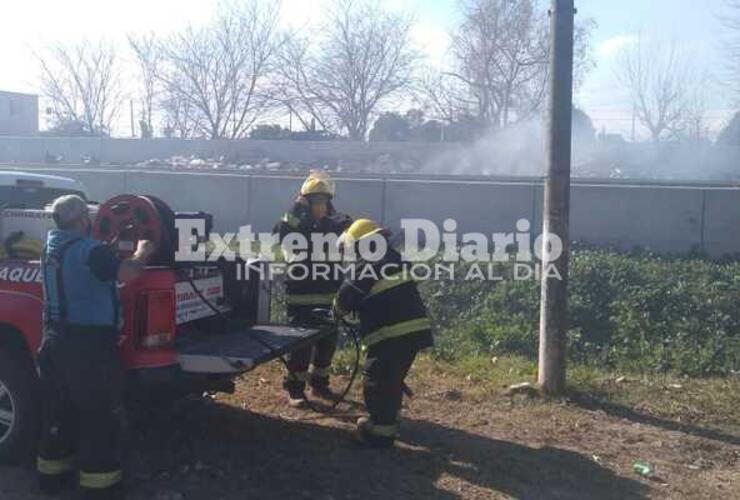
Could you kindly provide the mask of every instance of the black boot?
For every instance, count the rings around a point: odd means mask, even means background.
[[[80,488],[78,491],[78,498],[81,500],[125,500],[125,494],[123,482],[119,482],[119,483],[109,487],[100,489],[90,488]]]
[[[294,374],[289,373],[286,377],[283,383],[283,387],[288,393],[288,403],[290,407],[297,408],[306,408],[308,404],[305,392],[305,378],[302,379]]]
[[[390,448],[394,447],[395,435],[385,436],[373,432],[373,425],[369,418],[365,417],[361,417],[357,422],[357,427],[355,433],[355,444],[364,448]]]
[[[76,486],[77,475],[75,471],[69,471],[65,473],[52,475],[46,474],[38,474],[38,483],[40,491],[43,493],[50,496],[57,495],[63,491],[72,489]]]
[[[326,400],[335,401],[338,396],[331,390],[330,386],[329,377],[325,376],[317,377],[319,376],[313,376],[310,382],[311,390],[312,394],[318,397]]]

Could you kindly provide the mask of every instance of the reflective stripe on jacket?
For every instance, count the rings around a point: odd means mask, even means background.
[[[377,263],[358,262],[358,270],[363,266],[372,266],[374,273],[355,272],[362,278],[345,280],[338,292],[334,307],[342,314],[355,312],[359,313],[364,344],[368,347],[389,339],[418,334],[418,348],[432,346],[431,323],[416,283],[405,274],[400,256],[395,250],[389,249],[385,259]],[[387,264],[397,272],[389,275],[382,271]]]

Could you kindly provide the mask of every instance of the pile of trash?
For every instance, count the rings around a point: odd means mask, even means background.
[[[201,170],[206,169],[260,171],[267,171],[271,172],[280,171],[284,171],[289,172],[299,168],[297,165],[291,166],[284,163],[267,159],[252,163],[244,162],[223,155],[216,158],[193,155],[189,156],[182,156],[177,155],[167,158],[156,158],[136,163],[133,167],[152,169],[170,169],[174,170],[191,169]]]
[[[184,170],[209,170],[242,171],[253,173],[267,172],[272,173],[302,173],[312,168],[317,168],[332,173],[339,173],[346,172],[372,174],[390,174],[418,172],[421,166],[410,162],[397,160],[384,154],[370,161],[326,159],[315,163],[277,161],[267,158],[249,162],[224,155],[217,157],[205,157],[196,155],[186,156],[177,155],[166,158],[154,158],[134,164],[133,167],[145,169]]]

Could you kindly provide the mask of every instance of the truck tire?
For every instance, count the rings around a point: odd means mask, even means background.
[[[0,464],[18,464],[30,458],[35,448],[38,429],[39,415],[39,407],[37,397],[37,377],[31,360],[26,358],[27,354],[17,351],[10,351],[1,350],[0,355]]]

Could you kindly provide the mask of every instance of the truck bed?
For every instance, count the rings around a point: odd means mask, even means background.
[[[176,345],[177,359],[183,372],[190,373],[206,373],[215,374],[238,373],[248,371],[259,365],[314,342],[325,334],[317,329],[308,329],[282,325],[269,325],[236,328],[226,333],[199,338],[187,337],[178,338]]]

